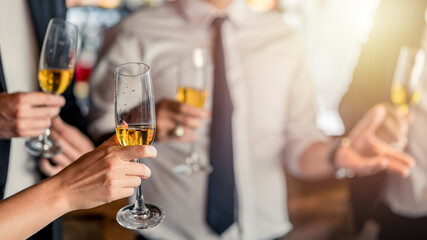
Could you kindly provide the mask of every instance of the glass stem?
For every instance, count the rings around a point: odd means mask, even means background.
[[[50,143],[49,137],[50,135],[50,130],[48,127],[45,131],[44,135],[43,133],[42,143],[42,147],[44,151],[49,149],[50,145],[49,143]]]
[[[195,148],[195,143],[193,143],[195,142],[191,143],[190,150],[190,154],[189,156],[191,157],[187,158],[190,160],[187,162],[189,165],[197,164],[197,159],[194,158]]]
[[[133,214],[141,215],[145,215],[149,213],[149,210],[146,208],[144,198],[142,192],[142,183],[137,187],[135,188],[136,196],[136,200],[133,211],[135,213]],[[134,159],[134,162],[139,163],[139,159]]]

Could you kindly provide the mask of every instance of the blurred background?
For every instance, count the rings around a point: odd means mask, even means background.
[[[380,0],[247,0],[251,7],[259,11],[270,10],[280,11],[283,15],[283,20],[300,31],[305,38],[307,49],[307,57],[313,78],[317,87],[317,99],[318,109],[317,124],[327,135],[334,136],[343,134],[345,130],[338,113],[339,102],[347,90],[350,83],[361,52],[362,44],[367,41],[372,28],[373,22]],[[288,176],[289,195],[289,211],[295,228],[286,239],[370,239],[375,233],[375,229],[369,230],[364,236],[354,236],[351,226],[351,213],[349,206],[346,182],[333,179],[308,184]],[[76,82],[74,91],[83,114],[87,114],[90,108],[88,97],[90,91],[88,82],[100,48],[102,44],[105,31],[116,24],[124,17],[139,9],[153,7],[163,4],[166,0],[66,0],[69,8],[67,19],[79,27],[81,40],[79,57],[76,69]],[[115,214],[126,200],[122,200],[91,210],[74,212],[64,216],[64,239],[136,239],[132,232],[119,226],[115,219]]]
[[[381,0],[249,0],[253,8],[259,10],[274,8],[283,13],[283,20],[303,33],[307,46],[307,55],[309,60],[313,78],[317,84],[318,114],[318,127],[328,135],[340,135],[344,133],[344,128],[337,112],[338,105],[350,82],[360,54],[362,44],[367,41],[371,29],[374,15]],[[88,87],[84,82],[88,81],[91,70],[96,60],[97,53],[102,44],[104,31],[118,23],[125,16],[139,9],[157,6],[163,4],[166,0],[66,0],[69,7],[67,19],[79,26],[81,41],[80,55],[77,67],[77,82],[75,92],[76,96],[81,99],[82,112],[87,114],[89,104],[85,99],[88,94]]]

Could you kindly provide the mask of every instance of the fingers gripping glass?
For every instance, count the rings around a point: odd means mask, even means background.
[[[42,49],[40,55],[39,69],[38,78],[40,87],[43,92],[54,94],[62,94],[68,87],[73,77],[76,58],[78,35],[78,30],[76,26],[62,19],[54,18],[50,20],[45,36]],[[34,156],[41,156],[47,158],[49,158],[61,152],[61,146],[49,138],[50,132],[49,128],[46,130],[44,135],[31,139],[26,142],[26,148],[29,153]]]
[[[122,146],[143,145],[151,145],[154,139],[156,127],[155,110],[155,105],[149,66],[142,63],[126,63],[117,67],[115,74],[115,112],[116,134]],[[128,229],[145,229],[153,227],[159,224],[164,218],[164,211],[156,206],[149,204],[145,204],[142,192],[142,185],[135,189],[136,195],[136,203],[128,205],[118,211],[116,218],[119,224]],[[133,161],[139,162],[139,158]]]
[[[179,63],[178,78],[177,101],[183,103],[190,105],[194,107],[203,108],[204,106],[207,95],[207,53],[205,48],[197,48],[190,51],[182,53]],[[191,143],[191,149],[189,154],[185,160],[185,163],[179,165],[174,168],[173,173],[190,175],[199,172],[211,172],[212,168],[209,164],[201,165],[200,157],[195,148],[195,143]],[[182,129],[182,125],[177,125],[180,126]]]

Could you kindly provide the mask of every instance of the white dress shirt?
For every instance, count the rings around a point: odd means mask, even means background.
[[[415,159],[416,163],[408,178],[403,178],[399,176],[389,174],[387,179],[385,201],[394,213],[402,216],[411,217],[427,217],[427,147],[426,143],[427,125],[426,121],[427,117],[427,82],[424,81],[421,88],[421,99],[419,103],[410,110],[414,120],[410,128],[408,145],[406,151],[408,153]]]
[[[25,0],[16,0],[12,1],[0,1],[0,52],[2,60],[8,93],[35,91],[37,90],[37,77],[38,47],[34,32],[30,14]],[[25,144],[26,138],[12,138],[7,182],[5,192],[5,198],[36,183],[40,178],[37,169],[36,162],[25,150]]]
[[[96,138],[108,132],[114,132],[114,85],[113,74],[115,66],[124,62],[141,61],[151,66],[156,102],[166,98],[175,99],[177,84],[177,60],[182,50],[202,46],[212,48],[213,40],[211,24],[215,17],[228,16],[223,26],[223,37],[227,79],[234,108],[232,123],[233,131],[234,165],[238,211],[236,223],[221,236],[216,236],[206,223],[207,174],[175,175],[172,171],[175,166],[183,163],[190,150],[190,143],[172,142],[154,144],[158,151],[158,158],[144,162],[152,169],[152,177],[143,183],[143,191],[146,202],[155,204],[167,211],[164,222],[152,229],[142,231],[149,239],[271,239],[285,235],[292,227],[288,217],[286,198],[286,185],[283,167],[284,162],[295,175],[299,173],[298,161],[301,154],[309,145],[325,138],[315,126],[315,110],[313,85],[308,75],[302,41],[298,33],[283,23],[279,12],[259,13],[250,11],[243,0],[236,0],[224,11],[219,11],[203,0],[178,0],[159,7],[141,11],[124,20],[114,31],[115,40],[102,57],[91,80],[93,109],[91,110],[89,130]],[[196,145],[196,149],[204,162],[208,161],[209,149],[209,119],[201,127]],[[210,107],[212,99],[207,99],[206,108]],[[212,87],[212,73],[209,78]]]
[[[411,124],[408,137],[408,147],[404,150],[415,159],[416,163],[408,178],[403,178],[396,175],[388,174],[384,199],[385,202],[395,214],[407,217],[427,217],[427,147],[426,143],[427,127],[427,71],[424,71],[419,88],[421,97],[420,102],[411,108],[411,113],[414,120]],[[421,41],[421,47],[427,52],[427,19],[424,27],[423,34]],[[425,12],[427,14],[427,8]]]

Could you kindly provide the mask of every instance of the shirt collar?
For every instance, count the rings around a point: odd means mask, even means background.
[[[254,13],[247,5],[245,0],[233,0],[231,4],[227,8],[223,10],[219,10],[207,2],[203,0],[176,0],[177,4],[178,10],[182,15],[186,21],[195,26],[202,28],[209,28],[215,18],[220,17],[227,17],[232,24],[236,26],[241,26],[246,20],[249,17]]]

